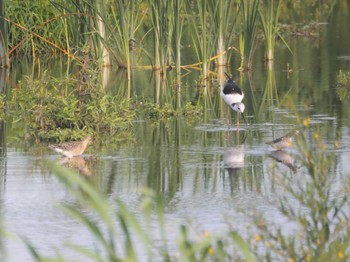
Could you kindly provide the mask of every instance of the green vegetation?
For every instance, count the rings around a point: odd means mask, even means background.
[[[5,117],[5,111],[6,99],[5,95],[1,94],[0,95],[0,121],[4,119]]]
[[[118,136],[121,140],[123,136],[127,136],[131,129],[135,115],[134,111],[130,109],[126,100],[122,100],[115,96],[109,95],[106,91],[101,88],[96,88],[93,84],[95,79],[90,79],[85,83],[82,78],[77,77],[58,79],[44,74],[38,79],[32,79],[28,77],[22,82],[20,82],[17,89],[13,90],[8,101],[9,116],[14,126],[27,123],[25,133],[43,140],[61,140],[81,138],[87,134],[98,134],[112,136]]]
[[[241,2],[241,9],[242,17],[241,15],[242,23],[242,29],[240,32],[240,42],[241,64],[241,69],[250,69],[252,64],[253,51],[255,47],[256,38],[256,34],[258,18],[258,14],[259,2],[258,0],[250,1],[247,2],[243,0]]]
[[[88,0],[82,1],[23,1],[15,0],[6,3],[6,15],[5,19],[8,23],[8,43],[10,47],[9,54],[29,56],[35,58],[44,56],[49,57],[59,54],[63,54],[81,63],[84,56],[83,50],[89,50],[89,54],[93,57],[97,57],[103,65],[115,65],[128,71],[128,81],[132,80],[130,71],[134,68],[146,68],[160,70],[165,74],[165,68],[176,66],[178,75],[181,67],[200,67],[204,78],[208,78],[210,70],[210,63],[216,60],[216,64],[223,65],[230,62],[230,56],[226,56],[228,50],[240,50],[242,66],[249,69],[256,45],[261,43],[258,39],[263,31],[269,60],[272,56],[277,35],[280,39],[280,23],[290,23],[298,17],[289,6],[295,5],[294,1],[253,1],[243,0],[221,1],[194,1],[188,0],[166,1],[162,0],[150,1],[133,1],[117,0],[95,1]],[[318,12],[324,14],[331,11],[335,1],[325,1],[331,3],[317,6]],[[298,5],[295,10],[300,11]],[[307,5],[310,9],[315,7]],[[322,15],[315,18],[321,19]],[[186,61],[182,58],[186,55]]]
[[[337,89],[336,90],[339,97],[342,100],[346,98],[349,98],[350,94],[350,72],[344,72],[341,70],[339,70],[339,71],[336,78],[336,85]]]
[[[138,101],[128,100],[121,96],[113,96],[109,91],[97,83],[101,80],[96,79],[97,72],[91,69],[86,69],[85,73],[72,74],[68,77],[58,78],[49,75],[45,72],[34,80],[32,76],[26,76],[9,95],[7,101],[4,94],[0,96],[0,117],[5,120],[5,101],[8,116],[7,121],[11,122],[13,127],[24,137],[29,137],[44,141],[52,140],[57,141],[63,141],[73,139],[79,139],[89,134],[95,134],[102,137],[110,137],[114,140],[128,140],[133,137],[133,124],[136,118],[143,117],[152,121],[167,120],[172,118],[185,116],[189,119],[199,117],[202,112],[201,107],[188,102],[182,107],[175,109],[171,103],[162,104],[151,102],[144,102],[137,106]]]

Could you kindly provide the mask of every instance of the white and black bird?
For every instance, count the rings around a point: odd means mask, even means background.
[[[244,113],[245,107],[244,103],[242,103],[242,101],[244,97],[244,93],[231,77],[225,72],[226,76],[228,77],[228,81],[227,82],[224,86],[221,92],[221,95],[225,103],[233,110],[239,113],[242,113],[243,118],[244,118],[243,111]],[[237,127],[239,124],[239,120],[237,117]],[[227,124],[228,122],[228,116],[227,118]]]

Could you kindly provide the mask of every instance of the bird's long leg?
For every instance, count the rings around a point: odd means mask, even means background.
[[[228,110],[226,110],[226,121],[228,128],[229,130],[230,128],[230,124],[229,117],[230,111]]]

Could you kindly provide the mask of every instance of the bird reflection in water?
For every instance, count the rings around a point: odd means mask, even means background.
[[[245,158],[244,150],[244,145],[240,145],[236,146],[225,148],[223,158],[224,167],[227,171],[230,176],[236,175],[240,169],[244,168],[244,156]]]
[[[240,133],[238,130],[235,134],[235,137],[236,145],[231,146],[230,144],[231,144],[230,132],[226,132],[226,144],[229,145],[225,148],[223,156],[223,161],[224,167],[227,171],[230,176],[235,175],[239,172],[238,171],[244,167],[245,157],[244,142],[247,136],[245,132],[243,133],[243,137],[240,137]]]
[[[64,157],[58,160],[57,163],[58,164],[66,167],[78,172],[80,174],[86,176],[91,176],[92,174],[92,172],[88,164],[88,160],[87,162],[83,157],[78,156],[76,157]]]
[[[287,152],[286,152],[282,150],[278,150],[270,152],[269,157],[275,160],[276,162],[281,163],[288,167],[293,173],[297,173],[300,167],[299,167],[295,164],[295,160],[293,156]]]

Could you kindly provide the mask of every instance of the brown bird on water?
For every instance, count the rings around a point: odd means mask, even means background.
[[[55,144],[49,145],[50,148],[66,157],[73,157],[82,155],[84,151],[85,151],[88,145],[92,143],[92,139],[91,136],[86,136],[83,140],[79,141],[71,141],[61,144]]]
[[[277,150],[281,150],[285,148],[290,147],[293,145],[293,138],[294,136],[299,134],[300,132],[301,131],[297,129],[287,134],[286,135],[269,142],[267,142],[265,143],[270,145]]]

